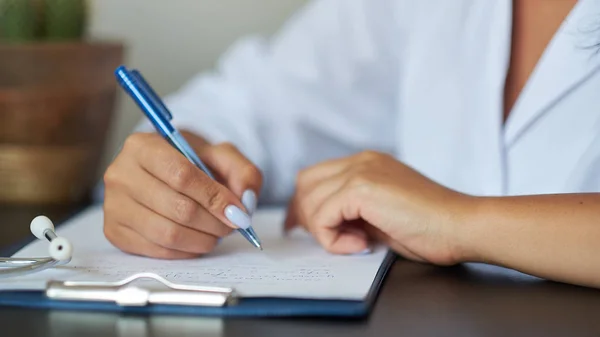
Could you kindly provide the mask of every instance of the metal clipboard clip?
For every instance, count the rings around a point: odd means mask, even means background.
[[[85,282],[63,281],[48,281],[46,288],[46,296],[52,300],[114,302],[121,306],[145,306],[153,304],[159,304],[193,306],[204,306],[219,307],[237,304],[237,297],[233,288],[181,285],[175,284],[158,275],[151,273],[139,273],[117,282]],[[153,289],[130,284],[137,280],[156,280],[167,289]]]

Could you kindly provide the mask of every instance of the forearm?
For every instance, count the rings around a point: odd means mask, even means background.
[[[475,198],[474,206],[465,219],[459,231],[464,260],[475,262],[483,262],[507,267],[547,279],[600,288],[600,194],[564,194],[514,197],[482,198]]]

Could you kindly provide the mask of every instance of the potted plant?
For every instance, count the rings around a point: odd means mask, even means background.
[[[86,37],[86,26],[88,15],[88,5],[85,0],[0,0],[0,203],[43,204],[53,203],[67,204],[79,202],[88,197],[96,180],[113,114],[117,88],[112,72],[123,60],[123,46],[119,43],[91,41]]]

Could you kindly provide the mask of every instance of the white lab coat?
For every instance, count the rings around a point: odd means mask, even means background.
[[[367,149],[387,152],[434,180],[452,189],[475,195],[509,195],[600,191],[600,54],[596,48],[589,48],[600,41],[600,0],[580,0],[550,44],[514,107],[506,124],[502,121],[504,80],[509,66],[512,0],[322,0],[313,2],[295,15],[272,40],[249,37],[236,44],[222,59],[214,74],[201,74],[167,99],[178,126],[199,133],[214,142],[229,141],[237,145],[263,172],[266,179],[261,199],[268,202],[283,202],[293,193],[296,174],[301,169],[325,160],[349,155]]]

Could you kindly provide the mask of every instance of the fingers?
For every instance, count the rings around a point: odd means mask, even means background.
[[[362,252],[369,248],[368,237],[364,229],[353,227],[344,229],[343,223],[360,219],[360,199],[354,194],[352,189],[347,189],[341,188],[325,199],[320,207],[315,211],[313,216],[308,221],[307,227],[314,236],[324,248],[333,253],[340,254],[354,254]]]
[[[144,241],[147,241],[155,246],[163,247],[162,252],[165,250],[174,251],[195,255],[205,254],[211,251],[216,246],[218,238],[212,235],[194,230],[176,223],[168,219],[137,203],[132,199],[126,196],[112,194],[104,206],[107,215],[106,222],[116,222],[118,223],[105,224],[110,236],[117,244],[124,243],[119,238],[115,236],[114,230],[122,231],[116,227],[126,227],[137,233],[140,237],[134,242],[129,242],[123,246],[125,250],[144,250],[150,245]],[[129,240],[135,238],[129,235]]]
[[[317,211],[323,204],[325,201],[345,186],[346,182],[346,178],[343,173],[326,179],[309,190],[301,194],[298,194],[296,200],[296,212],[299,223],[303,225],[309,222]]]
[[[347,176],[342,172],[319,183],[303,195],[297,194],[291,206],[293,212],[298,220],[317,240],[328,251],[338,254],[354,254],[363,252],[369,248],[369,240],[365,229],[360,226],[356,226],[356,220],[361,220],[354,194],[353,189],[347,187]]]
[[[343,158],[329,161],[306,169],[298,174],[295,193],[289,203],[286,218],[284,224],[284,233],[288,232],[298,225],[302,225],[306,220],[304,216],[299,211],[304,208],[304,204],[309,198],[307,197],[313,190],[316,186],[320,186],[323,182],[328,180],[335,176],[341,175],[350,168],[350,163],[347,158]],[[319,198],[319,201],[323,199]]]
[[[203,254],[214,248],[218,238],[226,235],[234,228],[247,228],[252,224],[247,211],[253,211],[256,206],[257,195],[262,185],[262,176],[256,167],[231,145],[210,146],[204,140],[192,134],[186,134],[189,141],[202,156],[213,172],[226,186],[212,179],[189,161],[159,135],[152,133],[138,133],[129,137],[120,153],[105,174],[105,232],[110,241],[124,251],[147,256],[167,258],[184,258]]]
[[[331,160],[311,167],[303,170],[298,174],[297,181],[297,188],[311,188],[316,184],[328,178],[339,174],[348,169],[352,163],[348,158],[341,158],[339,159]]]
[[[207,165],[215,169],[223,179],[226,186],[237,196],[242,199],[242,203],[250,215],[255,211],[258,195],[262,186],[263,179],[262,174],[258,168],[239,151],[236,147],[229,143],[223,143],[217,145],[203,148],[198,155],[205,161]]]
[[[137,255],[163,259],[188,259],[197,257],[197,254],[187,253],[162,247],[149,241],[128,227],[121,225],[116,225],[114,226],[105,226],[105,235],[112,244],[127,253]]]
[[[344,171],[332,177],[324,177],[319,183],[315,182],[313,186],[298,190],[292,199],[288,208],[288,214],[284,226],[284,231],[287,232],[297,225],[306,226],[309,220],[316,211],[325,200],[340,189],[342,188],[345,183]]]
[[[148,135],[136,137],[130,137],[126,146],[131,147],[130,151],[138,157],[138,161],[142,168],[174,190],[192,199],[223,223],[235,228],[248,228],[251,224],[250,216],[243,210],[245,209],[238,197],[226,187],[213,180],[191,163],[158,135]]]
[[[123,183],[125,191],[130,197],[145,207],[178,224],[188,227],[197,231],[204,232],[218,237],[222,237],[230,233],[232,229],[224,224],[203,208],[195,201],[189,197],[174,190],[161,181],[155,178],[145,171],[141,170],[138,174],[128,177],[127,181]]]

